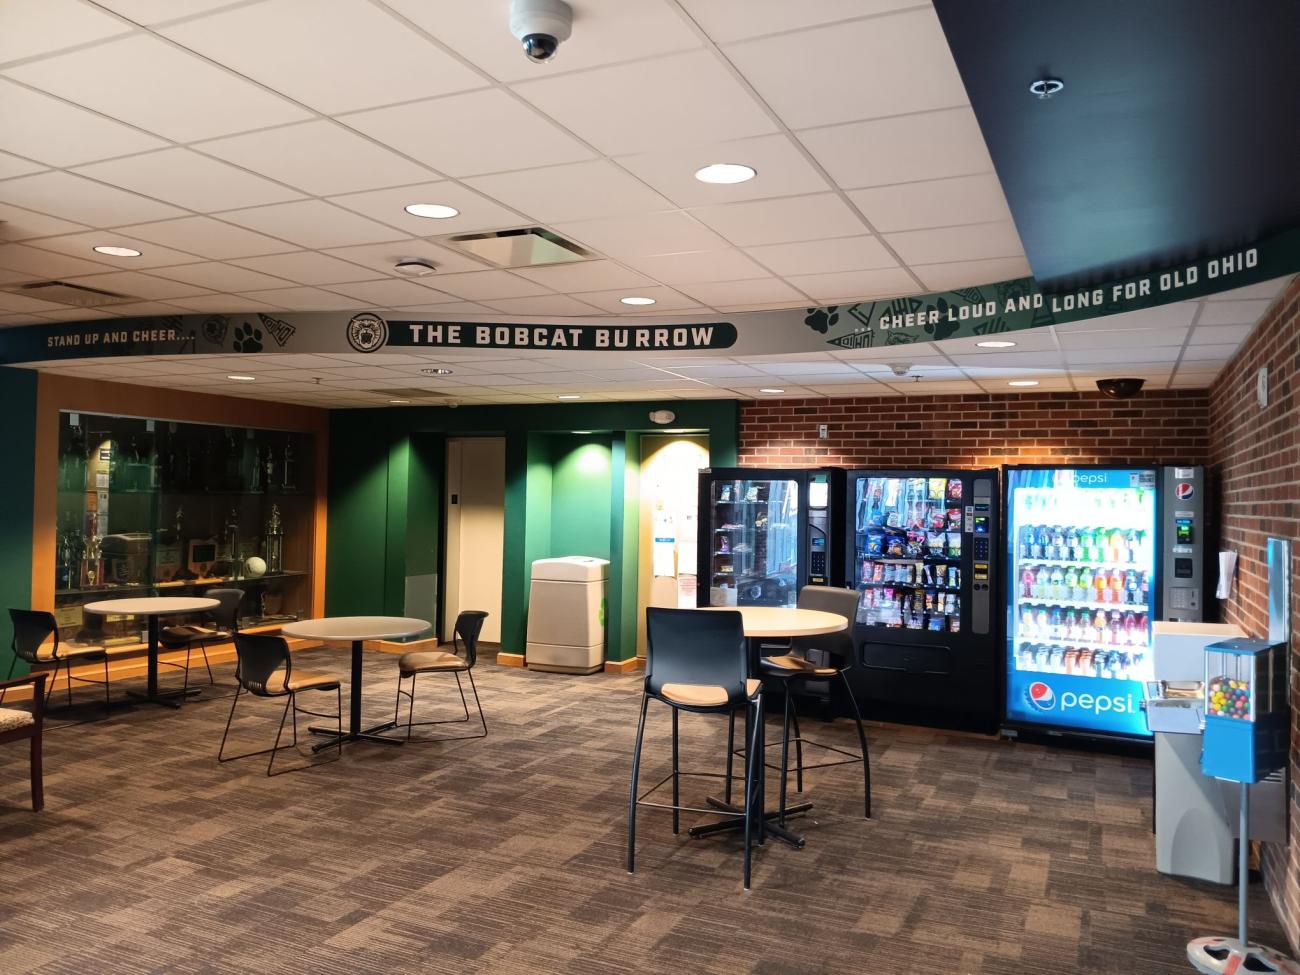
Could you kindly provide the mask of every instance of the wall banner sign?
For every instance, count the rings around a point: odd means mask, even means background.
[[[448,350],[482,348],[540,351],[561,355],[571,352],[626,352],[644,355],[723,350],[732,355],[773,355],[892,346],[1001,333],[1132,312],[1239,288],[1300,272],[1300,229],[1223,254],[1167,269],[1074,288],[1039,285],[1032,276],[947,291],[812,308],[767,311],[654,320],[472,316],[447,320],[432,314],[407,314],[391,319],[372,311],[169,316],[39,324],[0,329],[0,365],[125,356],[171,356],[252,353],[364,354],[386,349]]]

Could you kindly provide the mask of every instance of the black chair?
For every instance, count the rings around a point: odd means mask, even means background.
[[[672,809],[674,834],[678,834],[680,813],[684,810],[744,819],[744,888],[750,887],[752,838],[762,830],[761,799],[762,683],[748,677],[748,650],[740,613],[648,607],[646,672],[632,765],[629,804],[627,870],[634,873],[637,806]],[[745,811],[730,814],[715,808],[681,806],[679,781],[682,776],[730,779],[730,773],[682,772],[679,765],[678,712],[733,715],[743,707],[746,719]],[[642,795],[638,795],[639,770],[648,704],[652,698],[670,707],[672,718],[672,772]],[[672,804],[649,802],[647,798],[671,779]]]
[[[32,708],[30,712],[15,708],[0,707],[0,744],[30,739],[30,767],[31,799],[33,811],[40,812],[44,806],[42,742],[45,695],[43,687],[48,675],[42,672],[0,682],[0,705],[8,688],[32,684]]]
[[[238,629],[239,609],[245,594],[244,590],[233,588],[208,589],[206,596],[218,600],[219,606],[209,611],[208,616],[212,625],[183,624],[164,627],[159,634],[159,643],[163,648],[173,651],[186,650],[186,657],[184,665],[167,661],[158,661],[166,665],[185,669],[184,689],[187,690],[192,649],[197,645],[201,651],[211,685],[215,682],[206,651],[208,642],[231,640]]]
[[[255,635],[236,633],[234,639],[237,655],[236,692],[218,754],[221,763],[270,753],[267,769],[267,776],[309,768],[311,764],[276,772],[272,771],[286,719],[293,712],[293,742],[285,748],[297,746],[297,713],[303,713],[324,718],[334,718],[338,724],[338,752],[333,762],[342,755],[341,688],[338,678],[331,675],[307,673],[293,674],[291,654],[284,638],[277,635]],[[267,698],[288,697],[273,748],[225,757],[224,749],[241,691],[259,697]],[[297,707],[296,694],[306,691],[323,691],[336,690],[337,709],[334,715]]]
[[[409,699],[406,739],[426,742],[465,740],[487,737],[486,722],[472,672],[477,658],[477,644],[483,624],[489,614],[484,611],[463,611],[458,614],[453,631],[453,651],[436,650],[407,652],[400,657],[394,722],[397,726],[401,700],[404,695]],[[417,674],[451,673],[455,676],[464,713],[463,718],[413,722]],[[473,734],[411,739],[412,727],[468,722],[470,718],[460,676],[462,672],[468,676],[475,699],[482,730]],[[411,679],[410,692],[403,690],[403,680]]]
[[[859,597],[857,591],[818,586],[805,586],[799,593],[797,604],[798,608],[825,611],[847,619],[847,629],[835,633],[793,639],[787,654],[761,657],[760,664],[763,677],[782,681],[785,698],[780,769],[780,823],[784,823],[786,805],[789,749],[792,742],[796,750],[796,789],[803,792],[803,773],[807,770],[862,763],[864,775],[864,818],[871,818],[871,788],[868,743],[859,708],[846,675],[854,663],[853,629]],[[810,681],[841,681],[852,708],[861,750],[859,755],[801,736],[793,697]],[[803,748],[805,744],[847,757],[807,766],[803,762]]]
[[[31,667],[43,668],[52,662],[54,666],[45,695],[45,704],[53,692],[60,668],[65,670],[68,706],[72,706],[72,682],[98,683],[104,686],[104,703],[106,716],[110,706],[108,668],[108,654],[103,648],[95,646],[79,647],[61,647],[57,623],[52,613],[44,611],[9,609],[13,631],[12,649],[14,654],[7,677],[12,678],[18,659],[22,659]],[[72,665],[102,662],[104,674],[103,681],[73,674]]]

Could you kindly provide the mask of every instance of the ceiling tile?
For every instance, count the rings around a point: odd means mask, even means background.
[[[953,290],[964,287],[1032,276],[1032,272],[1026,259],[1021,257],[999,258],[912,266],[912,270],[921,280],[926,287],[934,291]]]
[[[21,314],[0,314],[0,328],[6,328],[19,326],[45,323],[51,320],[48,316]]]
[[[1066,346],[1065,356],[1067,364],[1073,372],[1099,365],[1126,365],[1132,363],[1174,363],[1178,359],[1181,347],[1176,345],[1153,346],[1149,345],[1123,348],[1102,348],[1076,349]]]
[[[602,0],[579,9],[573,37],[562,44],[555,63],[560,70],[571,72],[620,61],[643,58],[701,46],[699,38],[665,0]],[[506,29],[505,9],[500,5],[474,0],[444,0],[433,6],[425,0],[386,0],[388,5],[497,79],[509,82],[533,78],[551,67],[533,63],[524,57],[517,42]]]
[[[400,232],[320,200],[308,200],[255,208],[230,211],[221,214],[221,219],[253,230],[283,238],[305,248],[328,248],[393,240],[402,237]]]
[[[660,149],[665,146],[741,138],[775,131],[775,126],[757,101],[736,81],[710,52],[694,51],[516,84],[516,91],[562,125],[607,154],[629,154]]]
[[[441,291],[458,298],[478,301],[487,299],[510,298],[550,293],[547,287],[504,270],[486,270],[477,272],[440,274],[429,278],[429,284]]]
[[[475,314],[488,315],[494,314],[493,310],[482,305],[471,302],[448,301],[434,304],[423,304],[395,306],[396,310],[408,312],[416,312],[447,316],[454,315],[458,316]]]
[[[753,201],[692,209],[690,213],[734,244],[745,247],[776,243],[792,242],[859,235],[866,230],[860,217],[836,194],[825,193],[808,196]]]
[[[644,275],[608,260],[594,260],[516,269],[512,272],[556,291],[566,293],[637,287],[652,284],[651,280]]]
[[[541,166],[589,159],[594,154],[578,141],[504,90],[490,89],[343,116],[342,122],[440,171],[456,177],[518,169],[520,165]]]
[[[749,305],[782,302],[796,304],[806,301],[804,296],[793,287],[778,279],[772,278],[761,278],[755,280],[720,282],[702,282],[680,286],[681,290],[703,304],[714,306]]]
[[[183,215],[184,211],[163,203],[158,202],[66,172],[51,171],[9,180],[0,185],[0,194],[5,202],[52,215],[102,227],[114,227],[126,224]]]
[[[718,43],[807,28],[860,17],[874,16],[891,11],[916,6],[930,7],[928,0],[819,0],[813,3],[794,3],[789,0],[681,0],[681,4],[692,18]]]
[[[281,241],[205,216],[193,216],[180,219],[123,227],[123,232],[156,244],[168,246],[214,260],[254,256],[295,250],[295,245]]]
[[[284,99],[197,56],[150,35],[139,34],[9,69],[5,72],[16,79],[166,138],[185,142],[303,120],[308,114]]]
[[[1197,321],[1198,325],[1218,325],[1253,324],[1259,320],[1272,304],[1272,299],[1258,299],[1256,300],[1221,301],[1205,302],[1203,310]],[[0,186],[0,193],[4,188]]]
[[[747,253],[780,276],[814,274],[840,271],[897,267],[897,262],[876,237],[864,236],[837,239],[768,245],[746,249]]]
[[[906,264],[930,264],[1002,257],[1023,257],[1023,248],[1013,223],[1007,220],[1001,222],[909,231],[885,234],[884,238]]]
[[[1114,315],[1106,316],[1055,326],[1057,333],[1063,340],[1066,334],[1088,331],[1107,331],[1141,329],[1160,329],[1191,325],[1199,307],[1199,302],[1185,301]]]
[[[0,241],[14,241],[69,233],[85,229],[83,225],[1,203],[0,204]],[[0,185],[0,197],[4,188]]]
[[[155,301],[209,294],[210,289],[135,271],[119,271],[110,273],[90,275],[64,279],[72,283],[114,292],[136,298]]]
[[[740,251],[730,249],[702,252],[691,252],[630,258],[628,263],[659,281],[675,285],[692,283],[749,279],[770,276],[770,272]]]
[[[17,176],[26,175],[46,170],[46,166],[0,151],[0,180],[11,178]],[[6,116],[6,124],[9,117]]]
[[[301,198],[301,193],[185,148],[173,148],[130,157],[82,166],[75,170],[78,174],[193,210],[207,212],[283,202]]]
[[[331,255],[372,269],[380,273],[374,277],[392,274],[394,264],[401,260],[416,258],[430,261],[442,272],[480,271],[485,269],[484,265],[454,250],[421,240],[406,238],[385,243],[336,248],[329,251]]]
[[[1231,342],[1239,343],[1244,341],[1254,329],[1253,325],[1229,325],[1192,329],[1189,345],[1221,344]]]
[[[356,299],[328,291],[307,287],[299,287],[245,292],[244,297],[300,311],[350,310],[360,307]]]
[[[880,233],[957,225],[1011,220],[1011,215],[998,179],[993,173],[907,183],[848,191],[848,196]]]
[[[1095,350],[1105,351],[1149,347],[1153,345],[1172,346],[1181,345],[1188,333],[1187,327],[1168,326],[1155,333],[1149,329],[1132,329],[1116,331],[1073,331],[1058,325],[1056,329],[1061,347],[1070,355],[1079,352]]]
[[[231,5],[232,0],[96,0],[99,5],[112,10],[138,24],[149,26],[208,11],[219,7]]]
[[[0,291],[0,312],[13,313],[39,313],[46,310],[55,311],[65,309],[66,305],[33,298],[24,295]]]
[[[131,30],[130,26],[90,5],[73,0],[5,0],[3,12],[3,28],[0,32],[0,63],[47,54],[55,51],[104,39]]]
[[[137,270],[198,262],[201,258],[143,241],[117,231],[89,231],[84,233],[44,238],[33,244],[39,248],[53,251],[73,257],[80,257],[127,270]],[[93,252],[94,246],[126,246],[141,251],[139,257],[118,257]]]
[[[905,268],[886,268],[786,276],[787,283],[820,302],[826,302],[891,297],[913,293],[920,290]]]
[[[973,111],[968,107],[846,124],[800,132],[798,136],[839,185],[846,188],[864,187],[993,172],[993,166]],[[888,151],[868,151],[865,147],[888,147]]]
[[[104,273],[113,269],[109,266],[98,262],[55,253],[20,244],[0,244],[0,268],[21,272],[38,277],[58,277],[82,274]]]
[[[437,291],[411,281],[396,279],[381,280],[334,285],[330,290],[346,295],[364,303],[387,307],[433,302],[442,295]]]
[[[282,310],[279,306],[240,295],[231,295],[217,294],[191,298],[175,299],[170,303],[189,311],[207,313],[228,313],[232,314]]]
[[[0,117],[5,120],[0,129],[0,146],[52,166],[65,166],[164,147],[167,142],[38,91],[34,91],[0,77]]]
[[[319,120],[199,143],[196,149],[297,188],[312,195],[323,196],[355,192],[426,181],[435,175],[427,168],[403,157],[329,120]]]
[[[1221,361],[1225,362],[1234,355],[1238,347],[1238,343],[1225,343],[1227,344],[1189,345],[1183,352],[1182,361],[1189,363],[1207,361]]]
[[[241,267],[278,277],[305,285],[322,285],[374,279],[374,271],[331,256],[310,251],[236,259],[230,262]]]
[[[893,116],[967,104],[966,93],[935,11],[929,5],[897,13],[728,45],[724,52],[789,127],[797,129],[867,118]]]
[[[674,205],[622,169],[604,159],[586,162],[471,178],[467,182],[484,193],[513,207],[540,222],[568,221],[669,209]]]
[[[998,353],[978,347],[977,342],[992,340],[1003,340],[1015,342],[1015,352],[1056,352],[1058,345],[1053,329],[1049,327],[1036,327],[1005,332],[971,336],[964,338],[949,338],[942,341],[942,351],[950,357],[968,356],[972,362],[976,362],[978,356]]]
[[[52,321],[76,321],[91,320],[114,317],[113,311],[76,307],[61,311],[46,311],[41,313],[41,318]],[[112,306],[115,311],[122,306]],[[180,310],[173,308],[173,313]]]
[[[642,308],[632,309],[620,302],[621,298],[632,293],[627,289],[609,290],[577,294],[573,297],[591,304],[609,313],[621,314],[634,310],[668,314],[698,307],[698,299],[687,298],[671,289],[659,286],[637,288],[634,292],[637,296],[653,298],[656,303],[652,308]]]
[[[288,282],[278,278],[243,268],[216,262],[206,262],[156,270],[157,275],[174,280],[186,282],[204,288],[227,292],[248,291],[284,287]]]
[[[815,378],[810,379],[808,388],[814,392],[822,395],[835,397],[858,396],[898,396],[898,392],[893,388],[866,378],[861,377],[859,382],[851,384],[845,383],[837,383],[832,386],[818,385]]]
[[[470,189],[451,181],[441,181],[332,197],[330,202],[402,230],[413,236],[438,236],[520,226],[528,222],[526,218]],[[461,212],[450,218],[431,218],[414,216],[404,211],[405,206],[414,203],[434,203],[453,207]]]
[[[333,0],[323,12],[317,0],[269,0],[263,3],[241,6],[162,29],[164,35],[255,80],[321,112],[332,114],[466,90],[486,84],[476,73],[375,5],[361,0]]]
[[[1281,277],[1244,287],[1209,295],[1206,300],[1212,301],[1275,298],[1293,278],[1290,274]]]
[[[723,142],[712,142],[620,157],[617,162],[679,206],[698,206],[782,196],[801,195],[825,191],[829,185],[797,144],[786,135],[776,134]],[[758,175],[750,181],[730,185],[704,183],[693,177],[699,169],[718,162],[739,163],[755,169]]]
[[[1010,370],[1029,371],[1054,370],[1060,373],[1064,368],[1063,352],[1055,349],[1039,351],[1012,351],[992,352],[978,349],[978,354],[950,354],[950,358],[968,375],[973,377],[999,374]]]
[[[673,211],[609,218],[571,223],[563,222],[552,225],[559,233],[591,248],[614,257],[637,257],[721,248],[726,244],[721,238],[685,213]]]
[[[486,303],[494,310],[511,315],[534,315],[587,316],[600,314],[598,309],[568,296],[560,295],[543,295],[541,296],[494,300]]]

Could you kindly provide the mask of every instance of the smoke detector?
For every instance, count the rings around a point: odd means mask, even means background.
[[[887,365],[893,375],[900,378],[908,376],[912,367],[911,363],[888,363]]]

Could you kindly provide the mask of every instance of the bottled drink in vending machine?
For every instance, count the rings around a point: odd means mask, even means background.
[[[1104,610],[1098,609],[1093,617],[1092,626],[1092,633],[1090,637],[1090,642],[1102,642],[1107,628],[1107,618]]]
[[[1021,596],[1025,598],[1032,598],[1034,594],[1034,589],[1036,580],[1035,573],[1032,567],[1027,566],[1022,570],[1021,577]]]
[[[1064,591],[1064,574],[1062,569],[1059,565],[1053,567],[1050,573],[1049,580],[1049,584],[1050,588],[1049,593],[1050,598],[1059,599],[1068,598]]]
[[[1049,598],[1050,574],[1048,567],[1044,565],[1040,565],[1036,573],[1034,595],[1035,598]]]
[[[1083,601],[1090,599],[1092,595],[1093,577],[1092,571],[1085,565],[1078,573],[1074,598]]]
[[[1050,545],[1052,554],[1051,553],[1050,558],[1058,560],[1062,560],[1069,557],[1066,549],[1066,537],[1064,528],[1058,524],[1052,528]]]
[[[1059,640],[1064,638],[1064,618],[1062,610],[1059,606],[1054,606],[1051,610],[1049,617],[1049,629],[1050,637],[1055,640]]]
[[[1136,637],[1136,619],[1135,614],[1131,611],[1124,613],[1123,624],[1124,643],[1131,646],[1137,642]]]
[[[1111,601],[1115,603],[1123,603],[1126,601],[1125,588],[1125,574],[1121,569],[1116,569],[1111,572]]]
[[[1085,528],[1080,532],[1079,539],[1079,545],[1076,556],[1076,559],[1080,561],[1091,561],[1094,542],[1094,535],[1091,528]]]
[[[1138,604],[1140,596],[1140,586],[1137,572],[1133,569],[1128,569],[1125,573],[1124,585],[1125,591],[1125,602],[1131,605]]]
[[[1075,608],[1071,608],[1066,611],[1064,618],[1064,638],[1068,640],[1078,639],[1078,617]]]
[[[1062,557],[1071,560],[1079,560],[1080,541],[1079,532],[1075,526],[1070,526],[1065,537],[1066,553]]]
[[[1061,584],[1060,598],[1067,599],[1078,599],[1077,592],[1079,581],[1078,570],[1071,564],[1064,572]]]
[[[1021,629],[1026,637],[1030,636],[1035,632],[1036,624],[1036,617],[1034,607],[1026,602],[1021,609]]]
[[[1020,538],[1020,556],[1024,559],[1032,559],[1034,556],[1034,542],[1035,544],[1034,529],[1032,526],[1027,525],[1021,529]]]
[[[1050,535],[1047,526],[1040,525],[1035,529],[1034,548],[1034,559],[1041,559],[1047,558],[1047,552],[1050,546]]]
[[[1109,574],[1103,569],[1098,569],[1094,575],[1095,602],[1109,602],[1110,587],[1109,586]]]

